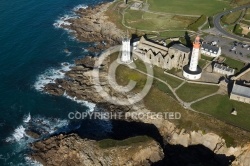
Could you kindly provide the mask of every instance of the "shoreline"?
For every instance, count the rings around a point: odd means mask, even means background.
[[[85,58],[76,60],[75,63],[76,66],[72,67],[71,70],[66,72],[65,76],[71,79],[58,79],[53,83],[47,84],[45,87],[45,91],[50,94],[54,95],[61,96],[66,92],[69,96],[78,100],[84,100],[89,101],[95,103],[97,107],[101,107],[108,111],[114,111],[121,110],[125,112],[130,111],[137,111],[136,108],[140,108],[147,112],[148,111],[141,102],[132,107],[128,106],[119,106],[111,104],[107,102],[94,92],[93,84],[91,81],[91,71],[94,67],[94,61],[96,61],[96,57],[87,57]],[[114,2],[103,4],[97,6],[93,8],[81,9],[77,12],[85,16],[75,19],[70,19],[69,21],[71,24],[64,27],[75,31],[76,38],[81,41],[95,42],[97,46],[88,48],[89,52],[99,52],[105,49],[120,43],[119,40],[120,33],[112,33],[114,27],[106,29],[103,32],[101,26],[107,27],[111,26],[110,22],[104,22],[107,18],[103,15],[109,5],[113,3]],[[186,137],[194,135],[199,138],[197,143],[204,144],[212,150],[217,153],[222,153],[233,154],[230,149],[226,147],[224,142],[222,138],[217,135],[210,133],[204,135],[200,132],[190,131],[186,133],[181,129],[176,129],[176,126],[170,122],[166,120],[161,120],[160,122],[152,121],[146,119],[141,122],[145,123],[154,124],[158,129],[161,134],[166,141],[171,144],[179,144],[184,143],[178,139],[184,138],[189,143],[185,143],[186,146],[194,145]],[[106,79],[107,66],[105,66],[100,75],[101,79],[105,80]],[[116,93],[106,84],[108,83],[104,81],[103,87],[111,93]],[[239,152],[240,148],[236,148],[235,151]],[[208,145],[206,145],[206,141],[211,143]],[[131,121],[136,121],[135,119],[131,119]],[[98,20],[97,21],[97,17],[102,19]],[[169,140],[169,136],[173,140]],[[86,26],[81,26],[86,23]],[[211,142],[211,137],[214,142]],[[92,16],[88,16],[87,13],[91,15]],[[119,94],[114,94],[119,96]],[[96,13],[93,15],[91,14]]]
[[[105,14],[109,7],[111,5],[115,2],[113,1],[114,2],[101,3],[94,7],[81,8],[75,11],[75,13],[79,16],[75,18],[70,18],[66,20],[69,24],[63,24],[62,27],[70,30],[72,35],[78,40],[82,42],[93,42],[96,44],[90,48],[86,48],[91,52],[100,52],[110,47],[121,43],[121,39],[124,35],[125,33],[121,30],[117,28],[115,24],[109,21],[107,16]]]

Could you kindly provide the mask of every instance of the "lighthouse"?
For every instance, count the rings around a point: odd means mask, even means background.
[[[121,58],[121,63],[130,63],[132,62],[131,55],[131,51],[130,38],[127,36],[123,38],[122,43]]]
[[[193,41],[193,46],[192,53],[189,65],[184,66],[183,69],[183,76],[187,79],[192,80],[196,80],[200,79],[202,71],[202,70],[198,65],[198,63],[200,55],[200,46],[201,48],[200,38],[198,35],[195,39],[194,43]]]

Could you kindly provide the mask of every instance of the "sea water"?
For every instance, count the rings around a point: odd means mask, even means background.
[[[58,97],[47,94],[42,91],[44,85],[55,81],[55,79],[64,77],[64,72],[70,70],[74,59],[88,55],[88,53],[85,48],[94,43],[82,42],[78,42],[74,37],[70,35],[70,31],[62,28],[63,24],[71,24],[66,20],[70,18],[79,17],[73,12],[81,8],[85,8],[88,6],[93,6],[103,1],[100,0],[56,0],[52,1],[46,0],[41,1],[33,0],[1,0],[0,3],[0,165],[39,165],[39,163],[33,161],[27,156],[28,148],[28,143],[36,140],[27,135],[25,130],[36,130],[43,138],[54,133],[66,132],[79,127],[79,125],[84,125],[84,123],[71,125],[71,122],[68,117],[68,112],[83,111],[93,111],[95,104],[84,101],[76,100],[66,95]],[[88,125],[89,131],[92,127]],[[93,131],[97,132],[95,130],[93,124]]]

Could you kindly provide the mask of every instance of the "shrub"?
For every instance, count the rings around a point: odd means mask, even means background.
[[[233,32],[238,35],[242,35],[242,29],[240,25],[238,24],[236,24],[234,28]]]
[[[210,28],[213,28],[214,27],[213,18],[211,15],[208,19],[209,24]]]
[[[188,26],[188,29],[195,31],[198,31],[198,28],[206,22],[207,18],[205,15],[201,15],[201,17],[200,17],[193,23]]]

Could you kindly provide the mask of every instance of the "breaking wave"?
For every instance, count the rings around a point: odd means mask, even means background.
[[[95,110],[96,104],[86,101],[82,100],[77,100],[76,97],[72,97],[66,94],[68,93],[64,92],[63,96],[73,101],[77,102],[77,103],[88,107],[88,111],[93,112]]]
[[[56,118],[49,118],[40,116],[32,117],[31,118],[30,112],[29,114],[24,116],[22,124],[19,125],[10,136],[6,138],[6,142],[14,143],[15,142],[22,144],[23,143],[28,143],[34,141],[35,139],[31,137],[27,134],[27,131],[31,131],[35,133],[40,136],[39,138],[45,137],[50,135],[53,134],[64,132],[68,132],[72,130],[76,129],[80,127],[79,125],[70,125],[68,120]]]
[[[72,9],[69,13],[62,16],[57,19],[53,25],[56,28],[62,28],[68,31],[70,31],[69,29],[64,26],[68,26],[72,24],[68,21],[71,19],[73,19],[78,18],[78,14],[77,16],[76,11],[78,11],[80,9],[85,9],[89,6],[82,4],[80,5],[78,5]]]
[[[69,71],[70,69],[70,67],[74,66],[72,65],[68,63],[61,63],[61,67],[59,68],[52,68],[48,69],[42,74],[37,77],[37,80],[34,85],[34,88],[39,91],[43,91],[44,86],[50,83],[55,83],[56,78],[57,79],[60,79],[65,77],[65,72]]]

